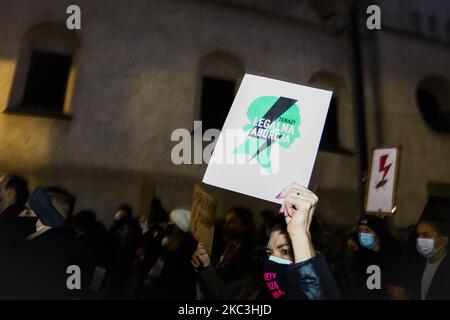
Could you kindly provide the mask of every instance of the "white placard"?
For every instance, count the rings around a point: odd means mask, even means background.
[[[370,172],[366,196],[366,212],[382,213],[391,214],[395,212],[396,208],[395,200],[399,159],[399,148],[381,148],[373,150]]]
[[[277,203],[282,203],[276,197],[281,191],[291,183],[296,182],[308,187],[315,160],[332,93],[333,92],[262,77],[246,74],[242,82],[223,127],[207,169],[203,179],[204,183]]]

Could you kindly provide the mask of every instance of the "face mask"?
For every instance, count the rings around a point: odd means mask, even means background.
[[[434,239],[424,238],[417,238],[416,248],[419,253],[426,258],[430,258],[434,256],[437,252],[439,250],[435,248],[435,243]]]
[[[142,227],[144,228],[141,227],[142,231],[142,234],[146,234],[149,230],[147,226]]]
[[[358,236],[359,238],[360,245],[368,249],[372,249],[375,247],[376,243],[375,239],[375,235],[371,233],[364,233],[360,232]]]
[[[286,299],[287,297],[286,291],[288,287],[288,282],[286,278],[286,274],[290,265],[292,261],[287,260],[273,256],[270,256],[268,260],[264,263],[264,279],[267,288],[271,294],[275,299]]]
[[[121,219],[121,215],[120,214],[116,214],[114,217],[115,222],[116,221],[119,221]]]

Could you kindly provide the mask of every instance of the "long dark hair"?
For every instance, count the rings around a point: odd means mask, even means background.
[[[334,254],[332,250],[332,237],[331,233],[328,228],[324,222],[317,213],[313,217],[310,227],[310,232],[312,240],[315,250],[320,252],[326,256],[330,256]],[[274,219],[272,224],[270,228],[270,232],[266,242],[267,243],[270,237],[273,232],[278,231],[282,234],[289,236],[287,229],[287,225],[284,217],[281,215]]]

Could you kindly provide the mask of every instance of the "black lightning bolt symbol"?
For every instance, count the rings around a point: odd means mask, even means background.
[[[270,120],[271,123],[277,119],[297,102],[297,100],[284,97],[279,97],[278,99],[273,105],[266,113],[263,117],[265,119]],[[257,156],[263,151],[267,148],[273,143],[272,139],[267,139],[264,143],[258,150],[255,155],[254,155],[249,159],[251,160]],[[255,128],[259,127],[255,126],[250,132]]]

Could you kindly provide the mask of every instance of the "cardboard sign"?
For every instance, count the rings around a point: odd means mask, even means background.
[[[400,148],[381,148],[373,150],[367,187],[365,209],[367,213],[374,213],[386,215],[392,215],[396,210],[396,192],[399,168]]]
[[[207,253],[211,255],[214,231],[217,202],[213,197],[208,194],[202,189],[195,184],[193,196],[192,211],[192,215],[189,230],[196,240],[205,244]]]
[[[277,203],[282,203],[275,197],[291,183],[296,182],[308,187],[329,105],[332,96],[332,92],[252,75],[246,74],[238,91],[216,145],[211,159],[203,179],[204,183]]]

